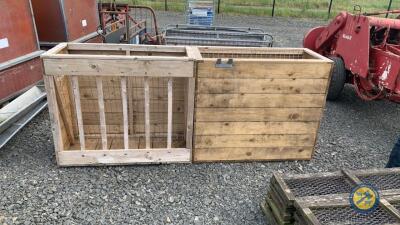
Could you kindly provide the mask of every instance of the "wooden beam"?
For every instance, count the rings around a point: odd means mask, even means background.
[[[100,77],[96,77],[97,92],[98,98],[99,115],[100,121],[100,129],[101,133],[102,145],[103,150],[107,150],[108,149],[107,142],[107,128],[105,116],[105,111],[104,102],[103,89],[102,78]]]
[[[167,140],[167,147],[168,149],[172,148],[172,130],[173,106],[173,80],[174,79],[170,78],[168,80],[168,127],[167,131],[168,135]]]
[[[61,43],[57,45],[43,54],[42,53],[41,58],[45,58],[51,56],[52,56],[59,53],[64,50],[66,50],[67,46],[67,43]]]
[[[179,52],[183,53],[186,51],[185,47],[180,46],[148,45],[143,45],[121,44],[116,44],[94,43],[68,43],[68,49],[73,50],[93,50],[110,51],[108,50],[117,51],[127,51],[125,50],[133,51],[137,51],[158,52],[172,52],[170,53]]]
[[[185,113],[186,111],[186,148],[191,149],[193,148],[193,133],[194,135],[193,129],[194,117],[195,97],[195,78],[187,78],[186,91],[185,95],[187,96],[186,108]]]
[[[121,80],[121,95],[122,99],[123,117],[124,136],[124,147],[125,149],[129,149],[129,129],[128,110],[127,91],[127,81],[126,77],[122,77]]]
[[[48,105],[51,124],[52,130],[55,149],[55,153],[59,152],[64,151],[64,149],[61,131],[61,123],[59,115],[59,109],[57,104],[55,88],[54,79],[52,76],[44,76],[44,81],[46,88]],[[58,163],[59,163],[59,161],[56,153],[56,159]]]
[[[190,60],[186,57],[167,57],[145,56],[140,57],[134,56],[117,56],[113,55],[109,56],[101,55],[69,55],[56,55],[51,58],[43,58],[46,74],[49,74],[61,76],[66,74],[70,75],[89,76],[132,76],[141,77],[145,76],[150,77],[194,77],[193,71],[194,61]]]
[[[181,148],[176,148],[174,149],[151,149],[151,151],[144,149],[115,150],[109,151],[110,150],[82,151],[66,151],[58,152],[59,162],[59,166],[101,166],[116,165],[139,164],[147,164],[170,163],[191,163],[190,153],[191,149]]]
[[[149,149],[151,144],[150,139],[150,101],[149,86],[148,77],[145,77],[144,80],[144,84],[145,104],[145,133],[146,145],[146,149]]]
[[[83,123],[81,105],[80,99],[79,84],[78,77],[76,76],[72,76],[72,84],[73,92],[74,96],[75,108],[77,119],[78,124],[79,138],[82,152],[84,149],[85,151],[85,139]]]

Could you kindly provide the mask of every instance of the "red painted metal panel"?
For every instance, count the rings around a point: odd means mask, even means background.
[[[62,42],[73,41],[96,31],[99,24],[97,5],[97,0],[91,0],[32,0],[33,9],[37,26],[39,38],[40,42]]]
[[[0,72],[0,100],[7,99],[14,96],[22,90],[33,85],[42,79],[43,70],[41,61],[39,57],[25,62],[9,68]]]
[[[92,33],[96,31],[99,24],[98,12],[97,5],[97,0],[63,0],[64,4],[64,10],[65,16],[67,20],[68,40],[72,41],[84,36]]]
[[[62,42],[66,41],[66,34],[63,16],[61,8],[60,1],[58,0],[32,0],[32,5],[36,24],[39,38],[40,42]]]
[[[29,0],[20,0],[16,1],[0,0],[0,11],[1,9],[0,18],[0,63],[25,55],[38,50],[37,39]]]

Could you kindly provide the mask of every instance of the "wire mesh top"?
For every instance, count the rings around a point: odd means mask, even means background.
[[[285,182],[292,192],[295,197],[300,197],[313,196],[333,194],[350,193],[352,188],[343,176],[334,176],[330,177],[316,177],[301,179],[289,179],[285,180]]]
[[[358,176],[359,179],[364,183],[369,184],[380,190],[400,189],[400,173],[390,173],[388,174],[382,174],[370,175]]]
[[[362,214],[357,212],[350,207],[323,207],[325,208],[312,209],[312,211],[321,224],[328,225],[346,224],[359,225],[367,225],[365,224],[373,225],[394,224],[400,222],[400,220],[398,220],[387,211],[380,207],[368,214]]]

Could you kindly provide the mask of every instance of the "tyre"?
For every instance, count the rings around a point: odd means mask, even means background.
[[[339,98],[344,87],[346,80],[346,71],[343,60],[341,58],[337,57],[330,57],[330,58],[334,63],[332,74],[329,86],[327,98],[329,101],[333,101]]]

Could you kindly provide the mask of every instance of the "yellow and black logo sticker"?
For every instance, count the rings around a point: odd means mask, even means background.
[[[352,208],[358,212],[363,213],[368,213],[373,211],[378,207],[379,203],[379,194],[375,188],[369,185],[365,184],[362,184],[356,187],[355,187],[351,193],[349,198]]]

